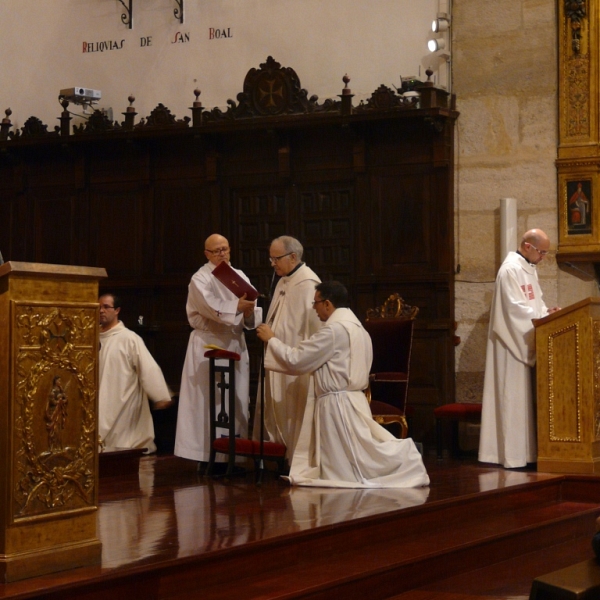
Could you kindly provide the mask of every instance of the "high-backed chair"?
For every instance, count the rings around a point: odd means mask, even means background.
[[[402,298],[397,293],[391,295],[381,306],[367,311],[365,327],[371,337],[373,345],[373,362],[370,375],[370,383],[367,393],[373,418],[382,425],[398,423],[401,429],[401,437],[405,438],[408,434],[407,411],[407,399],[414,321],[418,313],[419,308],[405,304]]]

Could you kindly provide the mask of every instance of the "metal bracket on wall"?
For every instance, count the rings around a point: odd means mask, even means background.
[[[177,6],[174,10],[174,15],[177,20],[181,23],[183,23],[184,19],[184,0],[175,0]]]
[[[121,19],[123,23],[127,25],[129,29],[132,29],[133,13],[133,8],[132,6],[133,0],[128,0],[128,7],[123,0],[118,0],[124,8],[126,12],[121,14]]]

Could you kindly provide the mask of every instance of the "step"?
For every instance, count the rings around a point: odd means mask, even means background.
[[[593,532],[595,519],[600,511],[600,480],[581,477],[564,477],[415,507],[389,514],[295,535],[292,543],[286,538],[251,544],[244,547],[255,559],[244,564],[240,560],[229,566],[225,556],[213,557],[202,575],[202,597],[217,600],[236,597],[242,589],[246,600],[310,598],[328,600],[355,598],[379,600],[462,572],[542,549],[551,545]],[[197,587],[197,581],[182,580],[181,573],[173,574],[172,583],[191,594]],[[237,575],[231,582],[231,572]]]

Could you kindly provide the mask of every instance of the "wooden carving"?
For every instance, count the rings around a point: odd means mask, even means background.
[[[594,396],[593,400],[594,404],[594,441],[600,441],[600,322],[594,320],[593,325],[593,352],[594,362],[593,366],[594,380]]]
[[[178,121],[168,108],[161,103],[159,103],[151,113],[147,120],[142,119],[135,129],[172,127],[182,127],[187,128],[190,121],[191,121],[190,117],[185,117]]]
[[[586,7],[585,0],[565,0],[565,16],[570,20],[571,34],[572,41],[571,42],[573,54],[578,54],[580,51],[580,46],[582,21],[586,16]]]
[[[204,115],[205,122],[212,122],[243,118],[295,114],[303,114],[339,110],[340,102],[329,100],[322,104],[318,104],[318,98],[315,94],[309,98],[306,90],[301,88],[300,80],[293,68],[284,67],[270,56],[261,64],[259,69],[249,69],[243,84],[243,91],[237,95],[237,103],[230,99],[226,103],[230,106],[225,113],[216,108]]]
[[[396,293],[389,296],[387,300],[379,307],[367,310],[367,320],[382,319],[415,319],[419,312],[419,308],[405,304],[403,299]]]
[[[69,305],[55,306],[13,302],[14,358],[14,408],[15,452],[13,481],[14,499],[12,510],[13,520],[53,513],[91,508],[94,504],[94,469],[96,434],[95,409],[96,395],[96,350],[95,346],[96,306]]]
[[[554,332],[548,339],[548,389],[549,441],[554,442],[582,442],[582,405],[580,371],[580,328],[577,322]],[[570,368],[568,380],[572,383],[571,394],[564,394],[564,381],[561,381],[561,374],[564,380],[564,368]],[[556,371],[557,362],[563,360],[563,369],[557,377]],[[572,357],[572,363],[564,360],[564,356]]]
[[[95,133],[102,132],[102,133],[114,130],[116,124],[113,124],[103,112],[96,109],[85,123],[79,126],[75,125],[73,128],[75,134],[88,133]]]

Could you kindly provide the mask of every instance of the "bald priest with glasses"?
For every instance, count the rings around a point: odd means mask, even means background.
[[[209,359],[205,357],[206,345],[214,345],[239,354],[242,360],[236,362],[236,433],[245,438],[248,434],[249,360],[243,329],[252,329],[261,323],[262,309],[257,307],[255,301],[246,300],[246,293],[240,299],[224,285],[212,272],[223,262],[230,263],[230,248],[228,240],[220,234],[213,234],[206,239],[204,251],[207,261],[193,276],[189,284],[186,310],[189,323],[193,330],[190,335],[182,375],[174,452],[177,456],[201,462],[208,462],[210,455],[209,385]],[[249,283],[249,279],[242,271],[234,269],[240,277]]]
[[[519,248],[516,252],[509,252],[498,271],[490,313],[482,409],[482,419],[480,435],[479,458],[481,462],[501,464],[506,468],[518,468],[537,461],[536,416],[534,402],[532,368],[535,364],[535,332],[532,320],[541,318],[560,309],[556,307],[548,309],[544,302],[537,274],[537,266],[548,254],[550,243],[548,236],[541,229],[531,229],[523,235]]]

